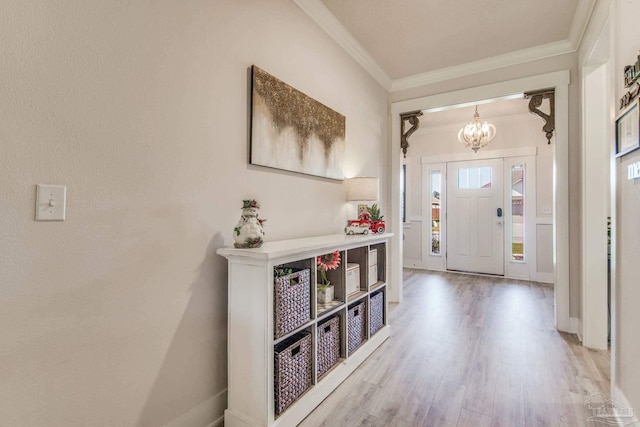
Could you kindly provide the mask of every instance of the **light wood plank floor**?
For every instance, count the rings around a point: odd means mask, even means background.
[[[450,273],[434,273],[407,269],[404,273],[404,302],[390,306],[391,337],[334,392],[301,423],[302,427],[335,426],[433,426],[438,427],[475,426],[586,426],[590,413],[582,402],[596,391],[609,397],[609,351],[591,351],[582,347],[575,336],[557,332],[553,325],[553,291],[551,287],[528,282]]]

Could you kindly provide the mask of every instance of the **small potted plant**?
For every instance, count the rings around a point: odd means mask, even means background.
[[[319,304],[326,304],[333,301],[334,293],[334,289],[327,277],[327,271],[337,269],[341,262],[339,250],[334,252],[317,257],[317,266],[320,276],[320,280],[317,286],[317,300]]]
[[[293,268],[277,267],[275,268],[274,269],[274,277],[282,277],[293,274]],[[290,284],[292,284],[291,282],[290,280]]]
[[[384,216],[382,215],[380,210],[377,204],[374,204],[370,207],[366,207],[369,214],[370,220],[370,230],[374,233],[384,233],[386,228],[385,221],[383,220]]]

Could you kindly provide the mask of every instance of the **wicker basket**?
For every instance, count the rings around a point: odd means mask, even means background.
[[[305,269],[283,276],[274,278],[274,336],[276,340],[306,323],[310,320],[310,269]]]
[[[340,358],[340,320],[339,316],[333,316],[317,326],[317,372],[318,378],[335,365]]]
[[[383,327],[384,323],[384,292],[380,291],[379,292],[372,294],[370,298],[370,336],[374,335],[375,333]]]
[[[275,407],[275,414],[278,415],[285,411],[290,405],[312,385],[312,342],[311,335],[307,330],[296,334],[280,343],[275,346],[275,355],[274,366],[275,378],[274,385]]]
[[[348,319],[347,323],[348,327],[348,353],[350,354],[366,340],[366,324],[365,313],[366,306],[365,301],[363,301],[350,306],[347,315]]]

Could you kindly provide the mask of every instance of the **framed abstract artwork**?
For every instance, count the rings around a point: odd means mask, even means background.
[[[257,165],[339,180],[344,179],[343,168],[343,160],[345,144],[345,116],[340,114],[283,82],[254,65],[251,70],[251,121],[250,144],[250,164]]]
[[[630,152],[640,147],[640,113],[639,101],[635,101],[625,109],[617,119],[616,122],[616,156],[621,156]]]

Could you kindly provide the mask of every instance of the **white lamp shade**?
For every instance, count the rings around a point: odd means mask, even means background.
[[[346,180],[347,190],[347,201],[377,201],[379,197],[379,179],[376,177],[354,177]]]

